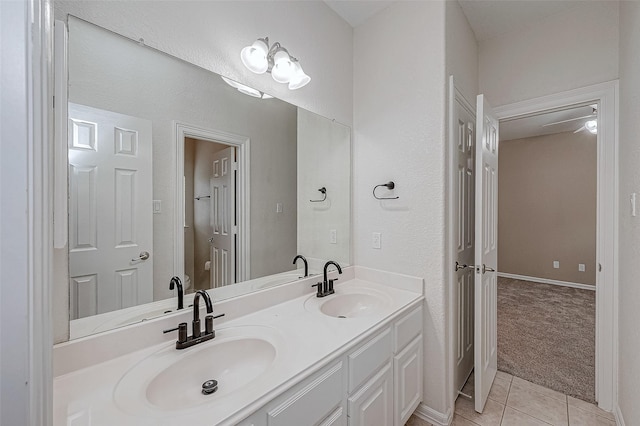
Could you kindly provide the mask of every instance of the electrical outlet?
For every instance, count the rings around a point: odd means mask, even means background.
[[[381,249],[381,233],[378,232],[374,232],[372,235],[372,247],[375,249]]]
[[[276,204],[276,213],[282,213],[283,211],[283,203],[279,202],[277,203]]]
[[[583,272],[585,272],[586,268],[585,269],[585,264],[578,264],[578,271]]]
[[[553,268],[555,269],[559,269],[560,267],[559,261],[553,261]]]
[[[331,229],[329,233],[329,242],[332,244],[337,244],[337,230],[333,229]]]

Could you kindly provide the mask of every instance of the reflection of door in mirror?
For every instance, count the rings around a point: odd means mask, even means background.
[[[237,175],[236,148],[228,145],[212,141],[185,137],[184,142],[185,212],[184,254],[185,274],[185,282],[191,282],[193,290],[215,288],[237,282],[237,235],[238,231],[236,215],[237,196],[236,185]]]
[[[76,104],[69,103],[69,153],[70,243],[69,247],[70,309],[71,320],[128,307],[152,301],[153,266],[151,256],[152,236],[151,121]]]

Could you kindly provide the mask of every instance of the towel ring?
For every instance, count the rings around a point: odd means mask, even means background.
[[[326,200],[327,196],[326,191],[327,191],[325,187],[323,187],[317,190],[319,191],[323,194],[323,198],[319,200],[310,200],[310,202],[322,202]]]
[[[381,184],[374,186],[373,191],[373,195],[375,199],[380,200],[387,200],[398,199],[399,197],[400,196],[392,197],[378,197],[375,192],[378,187],[385,187],[389,190],[393,190],[395,187],[395,182],[391,181],[385,184]]]

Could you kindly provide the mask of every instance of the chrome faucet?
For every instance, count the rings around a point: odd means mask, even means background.
[[[205,330],[203,335],[201,328],[201,323],[199,317],[199,305],[200,297],[202,297],[206,305],[207,314],[213,313],[213,305],[209,295],[205,290],[198,290],[195,294],[193,302],[193,311],[192,332],[192,336],[187,336],[187,322],[181,322],[178,327],[163,331],[166,333],[173,331],[178,330],[178,339],[176,342],[176,349],[184,349],[205,341],[212,340],[215,336],[215,331],[213,328],[213,322],[214,318],[218,318],[225,315],[221,314],[216,316],[210,315],[206,315],[205,320]]]
[[[324,271],[323,275],[324,281],[316,284],[312,285],[312,287],[317,287],[316,297],[324,297],[335,293],[333,286],[334,281],[336,281],[339,279],[328,279],[327,272],[329,266],[332,265],[336,266],[338,273],[342,275],[342,271],[340,265],[334,261],[327,261],[324,266]]]
[[[184,308],[183,303],[183,299],[184,293],[182,284],[180,278],[177,276],[173,276],[175,277],[172,277],[169,285],[169,289],[172,290],[177,287],[178,297],[178,308],[176,309],[180,310]]]
[[[294,266],[299,258],[300,259],[303,261],[304,265],[304,277],[308,277],[309,276],[308,269],[308,263],[305,257],[301,255],[296,255],[293,260],[293,261]]]

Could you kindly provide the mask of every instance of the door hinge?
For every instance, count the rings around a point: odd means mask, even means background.
[[[598,267],[598,271],[601,272],[602,270],[602,266],[599,262]]]

